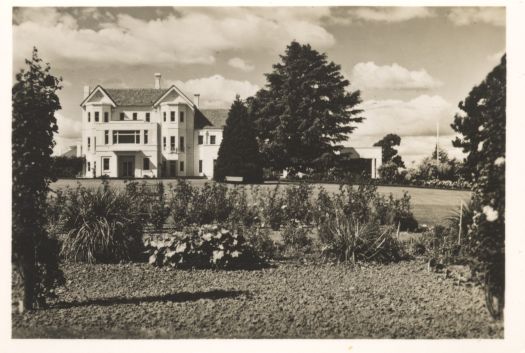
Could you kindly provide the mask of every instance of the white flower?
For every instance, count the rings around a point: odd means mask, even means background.
[[[232,258],[236,258],[239,257],[240,253],[239,251],[233,251],[231,254]]]
[[[175,252],[177,253],[181,253],[185,251],[187,247],[186,243],[184,243],[177,245],[177,247],[175,248]]]
[[[206,241],[210,241],[212,239],[213,235],[212,233],[206,233],[201,237]]]
[[[498,219],[498,211],[493,209],[491,206],[488,205],[483,207],[483,213],[485,214],[487,221],[492,222]]]
[[[477,103],[478,106],[482,106],[486,104],[486,98],[481,98]]]
[[[478,128],[478,132],[479,130],[480,132],[484,130],[484,126],[482,125],[481,124]]]
[[[482,151],[484,142],[485,141],[481,141],[478,145],[478,149],[477,147],[478,152],[481,151]]]
[[[285,204],[283,205],[282,205],[281,209],[283,209],[283,210],[287,208],[287,205]]]
[[[213,263],[215,263],[221,259],[222,259],[224,255],[224,251],[220,250],[221,251],[215,250],[213,252],[213,260],[212,258]]]
[[[494,164],[497,166],[499,166],[505,163],[505,157],[499,157],[495,160]]]

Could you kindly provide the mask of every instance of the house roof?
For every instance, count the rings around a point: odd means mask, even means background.
[[[104,90],[113,100],[117,106],[150,106],[154,104],[158,99],[168,91],[168,89],[157,89],[143,88],[121,89],[114,89],[108,88]]]
[[[210,128],[222,128],[225,126],[228,115],[228,109],[196,109],[195,114],[195,129]]]

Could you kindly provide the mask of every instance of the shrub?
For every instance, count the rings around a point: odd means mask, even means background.
[[[246,240],[247,244],[249,244],[261,258],[266,259],[271,259],[277,257],[277,248],[275,243],[270,237],[270,230],[267,228],[263,228],[257,225],[255,225],[248,227],[244,226],[239,228],[238,231]]]
[[[164,183],[160,182],[155,185],[156,187],[153,196],[154,199],[148,203],[148,209],[147,207],[149,221],[157,231],[162,229],[170,212],[170,210],[166,202],[165,191]]]
[[[192,223],[192,214],[189,210],[192,204],[194,196],[197,192],[196,188],[192,187],[187,181],[183,179],[179,179],[176,184],[171,190],[171,200],[170,205],[171,215],[173,219],[174,224],[179,227],[182,227]]]
[[[373,200],[373,212],[374,216],[381,225],[394,225],[404,231],[415,231],[418,227],[418,223],[410,209],[410,195],[405,190],[401,199],[394,199],[393,195],[391,194],[387,197],[378,194]]]
[[[69,190],[66,194],[66,199],[62,216],[63,224],[63,230],[67,233],[62,246],[61,254],[67,260],[78,262],[99,263],[111,263],[134,259],[138,256],[141,250],[141,241],[143,225],[143,218],[140,201],[125,191],[117,191],[110,189],[106,183],[103,187],[96,189],[90,189],[78,186],[76,190]]]
[[[311,199],[313,190],[313,186],[307,183],[303,182],[298,185],[286,188],[285,192],[283,208],[285,220],[298,220],[305,224],[309,224],[312,219],[312,201]]]
[[[239,225],[246,227],[250,227],[259,221],[258,211],[255,206],[255,204],[249,202],[248,197],[246,190],[244,186],[235,186],[230,189],[227,196],[229,205],[231,210],[228,216],[227,223],[235,227]]]
[[[286,223],[281,235],[283,240],[284,246],[292,252],[307,251],[311,248],[312,243],[312,239],[310,236],[311,231],[309,227],[303,224],[298,221],[293,219]]]
[[[247,244],[243,236],[235,232],[213,225],[205,225],[201,227],[190,227],[182,231],[169,236],[165,235],[160,237],[147,237],[144,244],[149,256],[149,263],[158,266],[170,266],[178,268],[202,268],[235,269],[257,268],[263,265],[263,261],[257,256],[253,248]]]
[[[82,170],[85,159],[84,157],[72,157],[60,156],[52,157],[52,172],[55,177],[60,178],[73,178],[82,173]]]
[[[252,187],[252,196],[257,207],[258,207],[261,220],[263,226],[269,225],[274,230],[278,230],[282,224],[285,218],[285,212],[284,214],[285,204],[280,192],[280,186],[278,183],[275,188],[266,190],[259,187]]]

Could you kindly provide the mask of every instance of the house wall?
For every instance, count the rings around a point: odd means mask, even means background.
[[[113,102],[101,93],[97,92],[82,108],[82,140],[78,149],[80,154],[86,157],[86,164],[83,173],[85,177],[101,176],[105,174],[111,177],[118,177],[118,156],[135,156],[135,177],[156,177],[169,175],[169,162],[173,160],[176,164],[177,176],[196,176],[200,175],[213,176],[213,160],[217,158],[218,149],[222,138],[222,129],[206,129],[201,132],[209,137],[203,146],[197,146],[197,132],[194,125],[194,110],[187,100],[175,92],[170,92],[156,107],[132,106],[114,107]],[[140,130],[140,143],[118,144],[113,144],[113,133],[117,130]],[[150,158],[151,170],[147,171],[142,170],[144,156]],[[110,168],[107,172],[103,170],[103,158],[110,158]],[[199,159],[203,160],[203,173],[198,173]],[[215,145],[211,145],[209,139],[210,135],[216,135]],[[175,137],[175,150],[171,150],[171,136]],[[109,114],[109,122],[104,122],[104,112]],[[144,134],[146,130],[148,135],[148,143],[144,143]],[[99,112],[99,121],[95,121],[95,112]],[[146,123],[146,113],[150,113],[150,121]],[[120,114],[124,112],[124,121],[120,120]],[[137,113],[137,118],[133,121],[133,113]],[[185,139],[181,150],[181,137]],[[181,111],[184,115],[184,120],[180,119]],[[109,141],[104,140],[107,132]],[[164,149],[164,137],[166,137],[166,146]],[[165,173],[163,173],[163,163],[165,163]],[[171,121],[172,111],[175,119]],[[88,137],[91,143],[88,149]],[[180,169],[183,162],[184,170]],[[164,112],[167,116],[164,122]],[[90,167],[88,171],[88,162]]]

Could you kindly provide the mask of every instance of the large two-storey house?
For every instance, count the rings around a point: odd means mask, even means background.
[[[81,104],[82,112],[82,141],[77,148],[77,154],[86,158],[82,176],[89,177],[96,177],[105,175],[111,177],[162,177],[199,176],[212,177],[215,163],[222,138],[222,134],[227,115],[227,109],[199,109],[199,95],[195,95],[192,101],[175,85],[165,89],[161,89],[161,74],[155,74],[155,88],[123,89],[114,89],[98,86],[93,89],[84,86],[84,98]]]

